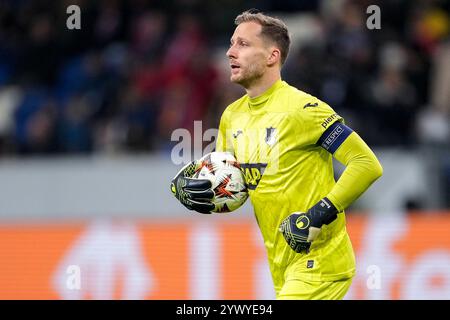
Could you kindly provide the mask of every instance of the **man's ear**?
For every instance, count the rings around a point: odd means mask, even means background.
[[[279,62],[280,62],[281,57],[281,53],[279,49],[275,47],[271,47],[270,50],[270,54],[268,58],[267,63],[270,67],[271,66]]]

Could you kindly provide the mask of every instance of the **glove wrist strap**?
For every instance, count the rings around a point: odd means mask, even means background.
[[[331,201],[325,197],[319,201],[319,202],[309,209],[307,213],[311,215],[311,226],[319,228],[324,224],[328,224],[335,219],[336,215],[337,215],[338,211]]]

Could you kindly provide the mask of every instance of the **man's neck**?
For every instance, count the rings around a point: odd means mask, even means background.
[[[261,78],[259,82],[252,85],[248,88],[245,88],[247,95],[251,98],[253,98],[259,96],[269,89],[273,84],[281,78],[281,76],[278,72],[278,74],[274,74],[273,76],[268,76],[264,78]]]

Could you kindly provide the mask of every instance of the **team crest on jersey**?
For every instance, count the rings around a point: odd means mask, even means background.
[[[277,129],[272,127],[268,127],[270,128],[266,128],[266,132],[265,141],[269,146],[273,146],[277,141]]]

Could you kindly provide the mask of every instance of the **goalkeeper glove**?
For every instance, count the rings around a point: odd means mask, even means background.
[[[215,208],[215,205],[210,201],[214,196],[214,192],[211,188],[212,186],[211,181],[207,179],[200,179],[192,178],[196,171],[200,170],[200,163],[197,161],[193,161],[182,168],[173,179],[171,183],[171,190],[174,195],[187,209],[196,211],[202,213],[207,214]]]
[[[317,238],[321,230],[322,225],[327,225],[336,219],[338,211],[328,198],[325,197],[305,213],[303,212],[295,212],[284,219],[280,225],[279,229],[286,241],[293,250],[298,253],[308,253],[312,242]]]

